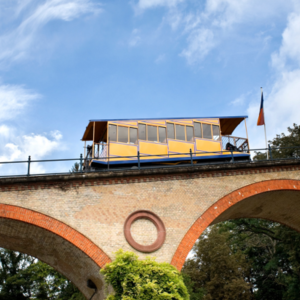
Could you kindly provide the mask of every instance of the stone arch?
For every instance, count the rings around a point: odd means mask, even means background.
[[[268,180],[261,182],[251,184],[234,191],[218,200],[205,211],[193,224],[185,235],[178,247],[172,259],[171,264],[175,266],[179,271],[182,268],[186,258],[196,241],[205,229],[210,225],[230,219],[239,218],[260,218],[269,219],[286,225],[300,231],[300,222],[297,223],[297,216],[300,211],[300,180]],[[287,214],[294,214],[295,218],[291,221]],[[294,213],[289,208],[292,205]],[[280,200],[284,196],[285,202]]]
[[[66,224],[58,220],[41,213],[31,210],[16,206],[4,204],[0,204],[0,246],[8,249],[22,252],[34,256],[55,268],[73,282],[87,298],[94,292],[86,286],[87,279],[91,279],[95,283],[98,289],[97,295],[94,299],[103,299],[103,277],[99,274],[99,270],[112,260],[96,245],[86,237]]]

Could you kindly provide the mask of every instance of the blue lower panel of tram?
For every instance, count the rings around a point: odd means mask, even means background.
[[[184,156],[186,157],[177,158],[179,157],[173,158],[151,159],[142,159],[140,160],[140,164],[151,163],[164,163],[173,162],[190,161],[191,158],[188,156]],[[225,159],[232,159],[232,155],[226,155],[221,155],[207,156],[203,156],[199,157],[199,156],[192,157],[193,161],[210,160],[222,162]],[[115,162],[113,157],[109,159],[109,166],[110,165],[114,165],[137,164],[139,160],[129,160],[123,161],[119,160]],[[250,160],[250,155],[248,154],[233,154],[234,159],[243,160]],[[94,164],[107,165],[108,163],[107,161],[92,160],[93,165]]]

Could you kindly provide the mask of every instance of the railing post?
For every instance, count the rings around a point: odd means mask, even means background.
[[[82,172],[83,158],[82,154],[80,154],[80,172]]]
[[[31,156],[29,156],[28,159],[28,169],[27,176],[30,176],[30,166],[31,160]]]
[[[140,152],[138,150],[138,168],[140,171]]]
[[[232,158],[231,162],[234,163],[234,161],[233,150],[231,148],[231,156]]]
[[[193,165],[193,160],[192,153],[192,149],[190,147],[190,153],[191,161],[191,165]]]
[[[269,154],[269,159],[272,160],[273,159],[272,156],[272,150],[270,144],[268,144]]]

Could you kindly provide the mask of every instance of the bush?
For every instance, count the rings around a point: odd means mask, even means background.
[[[108,296],[107,300],[154,300],[188,300],[189,297],[186,286],[184,284],[182,276],[176,268],[167,263],[158,263],[152,258],[148,257],[144,260],[138,260],[138,256],[132,252],[125,252],[122,250],[116,251],[116,260],[108,264],[101,271],[105,278],[106,283],[111,285],[115,293]]]

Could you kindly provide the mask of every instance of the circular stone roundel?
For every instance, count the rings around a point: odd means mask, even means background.
[[[124,226],[124,234],[127,241],[133,248],[141,252],[149,253],[158,250],[163,244],[165,240],[166,234],[165,226],[164,225],[162,221],[157,215],[150,211],[144,210],[140,210],[130,214],[126,220]],[[136,242],[133,238],[130,230],[133,223],[134,222],[140,219],[146,219],[152,222],[155,226],[157,230],[157,238],[155,242],[150,245],[142,245]]]

